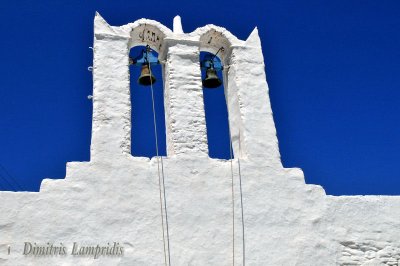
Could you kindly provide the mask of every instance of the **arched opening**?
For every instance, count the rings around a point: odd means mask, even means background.
[[[207,133],[209,156],[212,158],[228,159],[233,158],[233,151],[231,148],[227,107],[225,95],[222,71],[217,68],[215,72],[217,78],[223,83],[215,88],[206,88],[203,81],[203,90],[205,114],[207,129]],[[209,66],[202,63],[202,81],[214,74],[209,72],[207,76],[207,67]],[[210,52],[200,52],[200,62],[204,62],[208,58],[210,58]],[[221,64],[221,61],[217,55],[213,59]],[[212,80],[211,83],[215,83]]]
[[[160,64],[151,64],[150,67],[151,73],[156,79],[152,85],[153,89],[153,96],[152,98],[151,85],[144,86],[139,84],[138,80],[142,73],[144,73],[140,64],[134,64],[130,66],[130,72],[131,110],[131,155],[136,156],[147,157],[151,158],[157,155],[156,149],[155,126],[157,130],[158,155],[162,156],[166,156],[166,146],[165,123],[164,107],[163,86],[162,68]],[[137,58],[147,48],[144,46],[136,46],[131,49],[129,55],[130,58]],[[153,98],[156,120],[154,125],[153,109]],[[154,56],[158,58],[158,53],[154,51],[150,51]]]

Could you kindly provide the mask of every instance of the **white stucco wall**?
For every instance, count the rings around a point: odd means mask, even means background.
[[[158,52],[163,65],[167,143],[167,156],[163,159],[165,176],[165,193],[168,216],[171,265],[233,265],[233,242],[234,238],[235,265],[243,265],[243,243],[239,179],[239,159],[242,179],[245,251],[246,265],[314,265],[318,266],[341,265],[400,265],[400,197],[378,196],[361,196],[341,197],[327,196],[321,186],[305,184],[302,170],[282,168],[268,93],[260,41],[256,28],[246,41],[239,40],[225,29],[210,24],[185,35],[179,18],[174,19],[174,32],[155,21],[143,19],[120,27],[111,27],[96,13],[95,22],[93,78],[93,124],[90,162],[68,162],[66,178],[62,180],[44,179],[39,193],[15,192],[0,192],[0,265],[164,265],[162,218],[160,211],[160,196],[157,160],[130,156],[131,113],[128,52],[132,46],[148,44]],[[221,46],[225,48],[220,55],[225,65],[224,82],[235,157],[232,163],[235,213],[232,212],[231,161],[209,159],[199,63],[199,51],[216,52]],[[109,247],[115,244],[123,248],[123,254],[103,255],[96,259],[90,255],[71,255],[74,241],[80,246],[96,246]],[[25,242],[47,247],[51,245],[65,247],[66,255],[23,255]],[[233,215],[235,223],[234,235],[232,219]]]

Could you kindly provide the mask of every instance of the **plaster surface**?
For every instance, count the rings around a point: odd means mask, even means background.
[[[171,265],[243,265],[243,256],[247,265],[303,265],[307,266],[352,265],[400,265],[400,197],[386,196],[328,196],[321,186],[305,184],[303,172],[297,168],[284,168],[281,164],[275,128],[269,99],[260,40],[256,28],[245,41],[239,40],[225,29],[212,25],[200,28],[191,33],[185,34],[179,18],[175,18],[173,32],[156,21],[144,19],[119,27],[111,26],[97,13],[95,17],[93,79],[93,121],[90,162],[68,162],[66,178],[62,180],[43,179],[40,192],[0,192],[0,265],[165,265],[163,234],[162,221],[166,224],[167,213]],[[130,47],[147,44],[156,50],[163,65],[167,144],[167,156],[163,158],[166,208],[160,209],[159,160],[131,156],[130,151],[131,112],[128,55]],[[225,67],[224,82],[235,159],[228,161],[208,158],[208,151],[199,60],[199,51],[216,52],[220,47],[224,48],[220,55]],[[74,241],[79,246],[105,246],[117,244],[123,248],[123,255],[71,255]],[[67,251],[65,255],[23,255],[25,242],[35,243],[39,246],[65,246]]]

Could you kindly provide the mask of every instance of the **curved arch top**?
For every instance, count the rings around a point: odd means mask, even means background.
[[[219,57],[223,60],[225,60],[227,54],[232,45],[240,45],[244,43],[244,42],[240,40],[230,32],[224,28],[211,24],[198,28],[189,35],[194,37],[199,40],[200,44],[200,50],[208,51],[215,54],[221,47],[223,48],[219,53]]]
[[[219,52],[219,55],[223,61],[233,45],[245,45],[244,41],[240,40],[225,28],[211,24],[198,28],[190,33],[184,34],[180,25],[180,30],[175,32],[157,21],[148,19],[140,19],[128,24],[119,27],[111,26],[103,19],[99,13],[96,13],[95,20],[95,35],[105,35],[117,38],[117,37],[129,39],[128,44],[129,48],[140,45],[150,45],[152,49],[160,53],[165,45],[165,38],[172,39],[176,41],[190,41],[199,42],[200,50],[216,53],[222,46],[224,50]]]
[[[163,47],[165,38],[170,36],[174,33],[170,29],[158,22],[153,20],[145,19],[141,19],[134,22],[121,27],[125,29],[124,30],[129,32],[130,39],[129,42],[129,48],[140,45],[149,45],[153,49],[159,53]]]

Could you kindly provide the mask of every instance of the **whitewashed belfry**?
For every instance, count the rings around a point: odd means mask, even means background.
[[[183,33],[180,17],[174,18],[174,32],[157,22],[143,19],[118,28],[111,27],[98,15],[95,19],[95,35],[93,72],[94,86],[94,107],[91,154],[93,158],[103,153],[111,153],[115,154],[130,153],[130,131],[129,74],[128,53],[131,48],[138,45],[149,46],[159,53],[159,60],[163,62],[167,144],[168,156],[188,154],[208,155],[207,141],[199,57],[200,51],[216,52],[223,47],[219,54],[226,68],[225,75],[225,89],[231,127],[234,153],[238,155],[238,135],[241,131],[242,156],[256,158],[268,156],[271,162],[279,163],[279,153],[269,100],[259,37],[256,28],[246,41],[239,40],[225,29],[212,25],[205,26],[189,34]],[[258,143],[253,144],[248,141],[251,132],[259,135]],[[107,112],[107,108],[112,108],[114,112]],[[243,108],[239,109],[239,98]],[[117,113],[116,106],[121,108]],[[105,114],[113,114],[112,118]],[[249,87],[253,88],[250,95]]]
[[[302,169],[282,167],[269,97],[260,39],[256,27],[246,40],[240,40],[224,28],[212,25],[201,27],[190,33],[185,33],[179,16],[174,18],[172,31],[156,21],[143,19],[118,27],[111,26],[97,13],[94,20],[93,71],[93,118],[90,162],[68,162],[66,178],[62,180],[43,179],[39,193],[0,192],[0,265],[272,265],[328,266],[333,265],[400,265],[400,197],[380,196],[328,196],[321,186],[305,184]],[[129,51],[134,46],[147,46],[157,52],[163,74],[167,156],[153,158],[131,156],[131,117]],[[199,55],[203,51],[218,54],[224,67],[223,77],[232,147],[235,158],[227,160],[209,158]],[[65,254],[35,254],[27,252],[26,243],[55,251],[49,246],[65,248]],[[98,256],[90,253],[90,247],[105,247]],[[76,246],[88,248],[86,253],[73,253]],[[113,246],[124,252],[115,254],[110,251]],[[13,251],[8,254],[8,246]]]

